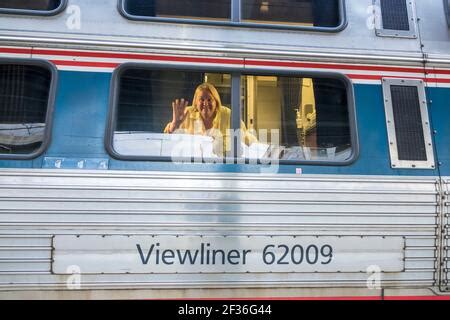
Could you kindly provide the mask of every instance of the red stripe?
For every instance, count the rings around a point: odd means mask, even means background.
[[[58,60],[49,60],[59,66],[68,66],[81,67],[104,68],[115,68],[121,64],[119,63],[97,62],[76,61]],[[357,80],[368,80],[381,81],[383,77],[382,75],[370,75],[350,74],[346,74],[350,79]],[[392,78],[409,79],[418,79],[423,80],[429,83],[450,83],[450,79],[421,78],[408,77],[400,76],[392,76]]]
[[[431,69],[426,69],[427,73],[432,74],[437,74],[450,75],[450,70],[442,69],[437,70]]]
[[[79,57],[102,58],[125,59],[159,61],[184,62],[199,63],[229,64],[237,65],[239,64],[243,64],[244,60],[242,59],[209,58],[199,57],[168,56],[148,54],[114,53],[96,52],[74,51],[67,51],[69,52],[55,50],[37,49],[33,49],[33,54],[47,55],[60,56],[74,56]]]
[[[394,72],[417,73],[424,73],[424,69],[422,68],[391,67],[387,66],[366,66],[335,64],[312,63],[304,62],[280,61],[246,60],[245,61],[246,65],[261,66],[281,67],[302,68],[310,68],[333,69],[343,69],[350,70],[369,71]]]
[[[331,64],[303,62],[285,61],[269,61],[263,60],[239,59],[212,58],[202,57],[166,56],[161,55],[147,54],[121,53],[98,52],[54,50],[44,49],[0,48],[0,53],[27,54],[35,54],[61,56],[72,56],[98,58],[127,59],[131,59],[151,61],[162,61],[192,63],[233,64],[232,65],[244,64],[251,66],[285,67],[296,68],[312,68],[348,70],[390,72],[423,73],[448,75],[450,74],[450,70],[442,69],[428,69],[400,67],[378,66],[363,66],[343,64]],[[120,63],[96,62],[85,62],[58,60],[53,60],[57,65],[94,67],[107,68],[116,68]],[[372,80],[380,80],[382,75],[348,75],[351,79]],[[450,79],[427,79],[428,82],[443,83],[450,83]]]
[[[383,77],[384,76],[378,75],[365,75],[351,74],[347,74],[347,76],[351,79],[369,80],[377,80],[381,81]]]
[[[243,298],[186,298],[172,299],[175,300],[182,300],[187,301],[191,300],[216,301],[224,300],[229,301],[244,301],[249,300],[256,301],[260,300],[283,301],[379,301],[383,300],[394,301],[418,301],[422,300],[445,301],[450,301],[450,295],[448,296],[383,296],[360,296],[318,297],[261,297],[253,298],[255,297]]]
[[[0,53],[4,53],[21,54],[26,54],[30,55],[32,54],[32,50],[31,48],[27,49],[21,48],[0,48]]]
[[[385,300],[408,300],[412,301],[425,300],[432,300],[441,301],[445,300],[446,301],[450,301],[450,296],[391,296],[387,297],[384,297]]]
[[[450,83],[450,79],[442,79],[438,78],[434,78],[432,79],[427,79],[427,82],[444,83]]]

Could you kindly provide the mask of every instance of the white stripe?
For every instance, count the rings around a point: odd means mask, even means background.
[[[105,68],[91,67],[87,67],[69,66],[57,66],[57,69],[63,71],[68,71],[87,72],[95,72],[112,73],[114,70],[114,68]]]
[[[29,54],[23,54],[7,53],[1,53],[0,51],[0,57],[9,58],[31,58],[31,55]]]
[[[367,79],[369,80],[361,79],[351,79],[352,83],[357,84],[362,84],[377,85],[381,85],[381,80],[373,80]]]

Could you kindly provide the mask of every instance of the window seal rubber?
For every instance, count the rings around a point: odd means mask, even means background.
[[[51,76],[45,121],[45,125],[44,138],[40,147],[33,152],[28,154],[0,154],[0,160],[32,160],[42,155],[48,148],[51,142],[53,119],[53,115],[55,103],[58,80],[58,72],[56,66],[51,62],[43,59],[21,58],[0,58],[0,64],[3,65],[9,64],[14,65],[19,65],[36,66],[44,68],[50,71]]]
[[[21,15],[42,16],[53,16],[58,14],[66,9],[68,2],[68,0],[61,0],[60,5],[56,8],[52,10],[43,10],[21,9],[17,9],[1,8],[0,6],[0,14],[10,14]]]

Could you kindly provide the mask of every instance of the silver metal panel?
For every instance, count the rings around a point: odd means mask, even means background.
[[[427,56],[428,61],[436,59],[442,60],[446,60],[448,66],[450,58],[450,29],[447,23],[443,2],[438,0],[434,1],[426,1],[416,1],[417,12],[420,19],[419,23],[421,38],[424,46],[423,49]]]
[[[435,245],[435,238],[434,236],[432,237],[424,237],[418,238],[408,237],[406,240],[406,248],[412,247],[415,248],[419,249],[428,248],[433,248]]]
[[[383,286],[434,286],[434,258],[438,199],[437,180],[433,178],[357,176],[324,176],[252,174],[142,172],[111,171],[105,172],[77,170],[22,170],[0,169],[0,232],[3,236],[22,234],[49,239],[47,235],[152,235],[209,236],[214,237],[226,235],[241,236],[368,236],[405,237],[405,272],[382,273]],[[191,274],[126,275],[82,275],[82,288],[214,288],[218,287],[235,288],[255,287],[268,288],[275,286],[301,288],[312,287],[365,287],[368,276],[367,272],[353,273],[307,273],[285,273]],[[40,288],[65,288],[69,275],[40,275],[49,265],[32,268],[27,273],[17,265],[8,265],[8,274],[0,274],[0,290]],[[20,238],[14,240],[16,245],[31,245]],[[38,240],[36,246],[51,245]]]
[[[372,6],[372,0],[346,0],[347,14],[349,23],[344,31],[333,34],[317,32],[306,32],[299,30],[288,31],[284,30],[259,29],[240,27],[222,27],[135,21],[129,21],[117,11],[117,0],[100,0],[96,1],[80,0],[71,0],[65,13],[51,18],[18,16],[3,16],[0,20],[0,38],[4,41],[23,41],[31,43],[43,42],[47,47],[49,43],[72,43],[72,47],[77,43],[81,46],[107,46],[113,50],[117,50],[121,46],[133,52],[137,47],[146,48],[171,48],[177,51],[196,51],[201,54],[213,51],[222,55],[240,52],[251,57],[266,55],[270,52],[277,55],[288,54],[293,55],[313,53],[321,53],[327,56],[337,54],[336,59],[342,59],[343,55],[359,54],[371,59],[378,55],[410,59],[423,60],[419,39],[402,39],[378,37],[374,33],[373,13],[369,10]],[[79,26],[73,22],[77,17],[78,8],[80,13]]]
[[[225,274],[194,275],[186,274],[179,274],[175,280],[173,276],[161,274],[123,275],[81,275],[81,290],[92,289],[134,289],[169,289],[173,288],[184,289],[213,289],[226,288],[230,289],[247,288],[268,288],[272,290],[276,288],[295,288],[299,293],[303,287],[307,293],[309,288],[367,288],[367,280],[369,275],[365,273],[341,274],[331,273],[301,273],[283,277],[276,275],[258,274],[242,274],[238,282],[235,275]],[[68,289],[67,282],[72,275],[65,275],[61,276],[36,274],[32,275],[0,275],[0,291],[21,290]],[[394,287],[409,288],[419,287],[426,288],[434,285],[434,271],[412,271],[401,273],[389,273],[381,274],[382,286],[386,288]]]
[[[377,266],[381,272],[401,272],[404,268],[404,238],[402,237],[298,236],[166,236],[159,235],[149,236],[97,236],[81,235],[75,236],[57,235],[54,239],[53,264],[52,271],[57,274],[67,273],[68,267],[75,264],[79,266],[82,273],[107,273],[112,274],[133,273],[167,273],[171,274],[188,273],[257,273],[340,272],[365,272],[369,266]]]
[[[373,0],[374,5],[375,17],[375,27],[376,25],[375,31],[376,35],[380,37],[408,38],[418,38],[418,35],[416,23],[415,2],[414,0],[404,0],[407,8],[408,13],[409,25],[409,30],[396,30],[386,29],[383,27],[383,23],[381,13],[381,7],[380,0]]]
[[[427,103],[424,84],[422,80],[395,79],[393,78],[383,78],[383,92],[385,108],[387,132],[388,132],[388,141],[392,168],[427,169],[434,169],[435,165],[430,123],[428,113]],[[397,145],[397,138],[395,132],[395,125],[391,93],[391,87],[393,85],[417,87],[419,98],[420,109],[423,129],[423,133],[426,151],[427,161],[413,161],[399,160]]]
[[[442,289],[447,290],[445,291],[450,291],[450,178],[446,176],[443,180],[443,191],[444,193],[443,198],[444,222],[444,241],[443,245],[444,247],[442,260],[446,262],[445,264],[445,268],[443,271],[443,279]]]
[[[433,247],[429,248],[413,247],[409,247],[409,248],[405,250],[405,257],[406,259],[411,258],[430,258],[434,259],[436,254],[436,253]]]
[[[50,236],[26,236],[4,235],[0,235],[0,273],[19,272],[50,272],[51,268],[51,261],[52,239]]]
[[[410,270],[435,270],[435,263],[436,259],[434,258],[408,258],[406,259],[405,260],[405,269],[409,271]]]

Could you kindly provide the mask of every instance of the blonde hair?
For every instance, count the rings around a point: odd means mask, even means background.
[[[209,91],[213,98],[215,99],[216,103],[216,108],[218,108],[218,109],[222,106],[220,96],[217,90],[212,84],[208,83],[202,83],[196,88],[192,102],[193,108],[197,108],[196,104],[198,97],[201,93],[201,92],[205,90]]]

